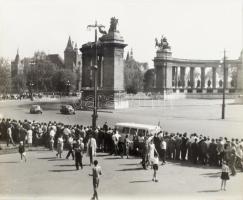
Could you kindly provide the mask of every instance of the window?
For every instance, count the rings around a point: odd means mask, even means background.
[[[140,137],[144,137],[146,132],[147,131],[143,129],[139,129],[138,132],[138,136]]]
[[[136,135],[137,129],[136,128],[132,128],[130,131],[131,136],[132,135]]]
[[[129,134],[129,128],[128,127],[124,127],[122,133]]]

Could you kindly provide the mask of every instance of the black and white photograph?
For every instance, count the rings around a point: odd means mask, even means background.
[[[0,0],[0,200],[151,200],[243,200],[243,0]]]

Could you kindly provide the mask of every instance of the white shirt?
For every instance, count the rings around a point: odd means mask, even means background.
[[[55,131],[52,129],[50,132],[50,136],[53,137],[55,136]]]
[[[162,141],[160,146],[162,147],[160,148],[166,150],[166,147],[167,145],[165,141]]]

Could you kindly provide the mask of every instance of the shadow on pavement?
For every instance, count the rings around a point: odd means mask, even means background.
[[[209,173],[199,174],[206,177],[215,178],[219,178],[221,174],[221,172],[218,172],[214,173]]]
[[[139,183],[152,182],[152,180],[142,180],[138,181],[131,181],[128,183]]]
[[[48,160],[49,159],[55,159],[57,157],[43,157],[39,158],[36,159],[46,159]]]
[[[55,165],[53,166],[62,167],[72,167],[70,166],[75,167],[75,164],[62,164],[60,165]]]
[[[96,157],[102,157],[109,156],[109,154],[100,154],[96,155]]]
[[[115,171],[131,171],[144,170],[144,169],[140,167],[138,168],[130,168],[117,170]]]
[[[137,163],[129,163],[127,164],[119,164],[122,165],[128,166],[135,165],[141,165]]]
[[[15,163],[19,163],[16,161],[7,161],[5,162],[0,162],[1,163],[8,164]]]
[[[198,191],[198,193],[210,193],[219,192],[221,190],[217,189],[219,190],[206,190]]]
[[[174,161],[168,160],[168,163],[173,164],[184,167],[191,167],[195,168],[210,169],[220,169],[220,168],[215,166],[211,166],[200,164],[194,164],[188,161]]]
[[[62,158],[56,158],[54,159],[50,159],[47,161],[63,161],[67,159]]]
[[[110,160],[121,159],[121,157],[108,157],[110,158],[105,158],[103,159]]]
[[[65,172],[74,171],[78,171],[75,169],[65,169],[63,170],[49,170],[49,172]]]

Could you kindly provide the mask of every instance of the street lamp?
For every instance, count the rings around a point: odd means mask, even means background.
[[[87,28],[94,28],[95,30],[95,56],[93,69],[94,75],[93,73],[94,90],[94,104],[92,118],[92,129],[95,130],[96,128],[96,122],[98,117],[97,110],[97,68],[98,70],[97,61],[97,29],[100,28],[104,28],[104,26],[100,24],[98,26],[97,22],[96,20],[94,25],[88,25]]]
[[[224,51],[223,66],[223,95],[222,99],[223,97],[222,102],[222,114],[221,118],[224,119],[225,119],[225,96],[226,82],[226,62],[225,49]]]
[[[33,100],[33,94],[32,90],[34,85],[32,82],[29,82],[29,86],[30,98],[32,102]]]
[[[69,80],[68,80],[65,85],[66,85],[66,88],[67,96],[69,96],[70,85],[71,85]]]

